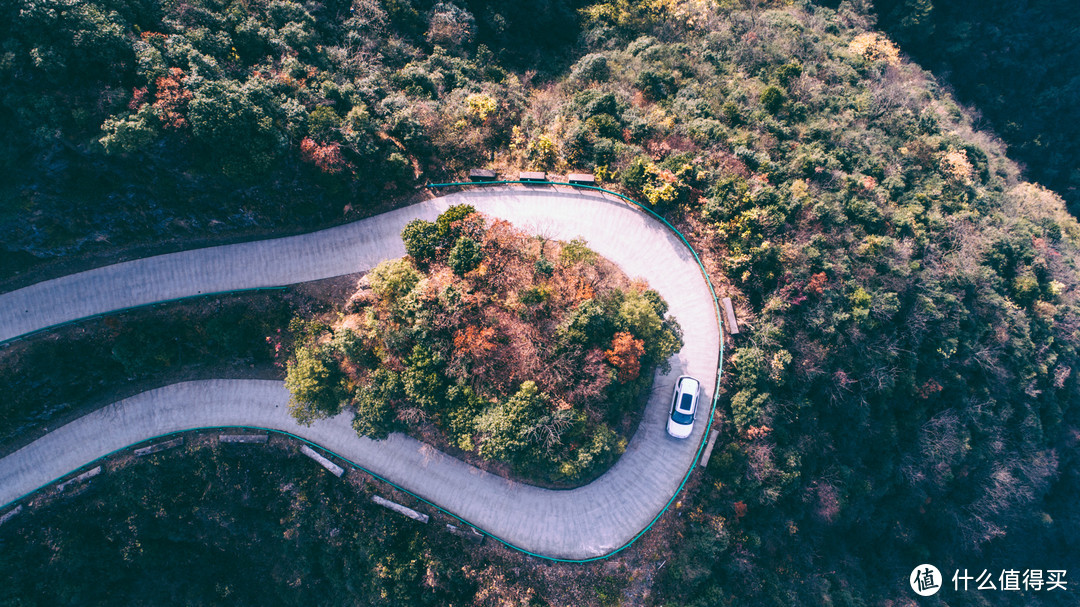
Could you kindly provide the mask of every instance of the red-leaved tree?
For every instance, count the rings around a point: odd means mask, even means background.
[[[149,95],[147,87],[139,87],[137,88],[133,88],[132,93],[132,98],[128,106],[129,110],[137,111],[148,102],[147,99]]]
[[[186,76],[181,68],[170,68],[168,76],[159,77],[156,82],[156,100],[153,105],[164,128],[178,130],[188,126],[185,114],[188,103],[193,97],[192,92],[183,86]]]
[[[335,142],[325,145],[320,145],[310,138],[306,136],[301,143],[300,149],[303,160],[313,164],[327,174],[340,174],[351,166],[342,155],[339,144]]]

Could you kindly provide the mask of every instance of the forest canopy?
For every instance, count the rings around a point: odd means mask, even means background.
[[[875,0],[874,7],[880,27],[894,36],[914,59],[941,76],[956,92],[959,100],[971,105],[1008,144],[1009,157],[1023,163],[1030,178],[1062,194],[1072,215],[1080,215],[1080,100],[1080,47],[1077,43],[1080,13],[1074,3],[1051,0],[1036,0],[1024,2],[973,0]]]

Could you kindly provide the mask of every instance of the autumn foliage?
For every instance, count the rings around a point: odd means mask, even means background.
[[[857,35],[848,46],[849,51],[869,62],[881,61],[893,65],[898,64],[900,60],[900,50],[896,45],[882,34],[875,32],[869,32]]]
[[[149,92],[147,87],[137,87],[132,89],[132,98],[127,106],[131,110],[138,110],[148,102]]]
[[[605,351],[606,358],[618,371],[618,381],[632,381],[638,378],[641,366],[640,359],[644,352],[644,341],[636,338],[629,332],[619,332],[614,335],[611,349]]]
[[[819,295],[822,293],[827,282],[827,276],[825,272],[818,272],[820,273],[813,274],[804,289],[804,293],[808,294]]]
[[[184,86],[186,76],[181,68],[170,68],[168,76],[159,77],[156,82],[156,92],[153,107],[156,112],[163,127],[167,129],[179,130],[188,126],[188,122],[185,114],[188,102],[193,98],[193,93]]]
[[[340,145],[336,142],[323,145],[317,143],[309,137],[305,137],[302,141],[300,147],[301,155],[304,161],[313,164],[327,174],[339,174],[352,167],[346,160],[341,153]]]
[[[664,319],[666,304],[641,282],[633,283],[579,240],[566,243],[531,236],[502,221],[490,221],[466,205],[448,208],[435,222],[413,221],[401,233],[410,257],[382,263],[370,273],[351,300],[346,320],[331,335],[301,346],[290,369],[320,371],[311,378],[293,378],[292,385],[305,388],[305,395],[321,396],[321,377],[331,377],[324,369],[298,364],[312,359],[303,349],[320,350],[320,361],[337,360],[337,379],[355,387],[356,430],[375,439],[399,429],[418,431],[427,440],[461,449],[467,456],[508,463],[520,473],[549,482],[577,481],[597,474],[620,454],[633,427],[632,409],[652,378],[651,369],[665,361],[681,345],[673,323]]]
[[[453,343],[456,357],[468,356],[474,359],[479,359],[497,348],[491,340],[495,337],[495,330],[489,327],[481,329],[470,325],[463,331],[456,332]]]
[[[738,520],[745,516],[748,508],[746,503],[742,501],[736,501],[733,505],[736,520]]]

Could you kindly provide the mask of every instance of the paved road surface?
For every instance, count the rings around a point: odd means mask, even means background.
[[[68,321],[147,303],[228,290],[284,285],[358,272],[405,253],[399,231],[412,218],[433,219],[451,204],[468,203],[490,216],[506,219],[520,227],[558,239],[585,238],[594,250],[618,264],[630,277],[644,277],[667,301],[684,331],[685,347],[673,357],[670,374],[657,376],[642,423],[624,454],[609,472],[587,486],[561,492],[511,482],[484,472],[400,434],[378,442],[356,437],[345,414],[303,428],[288,416],[288,394],[280,381],[218,380],[179,383],[137,395],[80,418],[0,460],[0,504],[6,504],[68,472],[120,448],[165,433],[193,428],[237,425],[263,427],[291,432],[333,451],[420,496],[516,547],[548,557],[582,559],[605,555],[627,543],[662,510],[693,463],[706,424],[698,423],[691,439],[681,441],[667,437],[664,427],[674,377],[685,373],[697,377],[704,384],[703,404],[711,403],[717,370],[720,333],[708,288],[689,250],[662,225],[625,203],[596,194],[546,187],[468,190],[339,227],[300,236],[187,251],[118,264],[52,280],[0,295],[0,341]]]

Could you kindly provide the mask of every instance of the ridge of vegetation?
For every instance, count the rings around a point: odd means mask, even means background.
[[[169,239],[219,237],[314,228],[371,214],[425,175],[447,175],[483,160],[489,148],[507,144],[511,122],[534,72],[511,73],[507,67],[556,66],[575,36],[574,2],[550,1],[537,10],[532,2],[473,2],[470,8],[450,2],[377,0],[320,2],[205,0],[182,2],[151,0],[33,0],[0,3],[0,172],[10,177],[0,187],[0,276],[8,277],[63,257]]]
[[[589,249],[584,241],[561,242],[527,234],[502,220],[490,221],[469,205],[454,205],[433,222],[414,220],[402,232],[409,257],[382,262],[364,278],[339,319],[294,322],[286,372],[293,416],[303,424],[348,409],[355,410],[354,427],[360,435],[382,440],[392,431],[406,430],[486,468],[503,463],[530,481],[556,485],[581,484],[598,476],[622,453],[637,424],[657,366],[663,367],[682,344],[676,320],[666,316],[667,304],[643,283],[629,281],[615,266]]]

